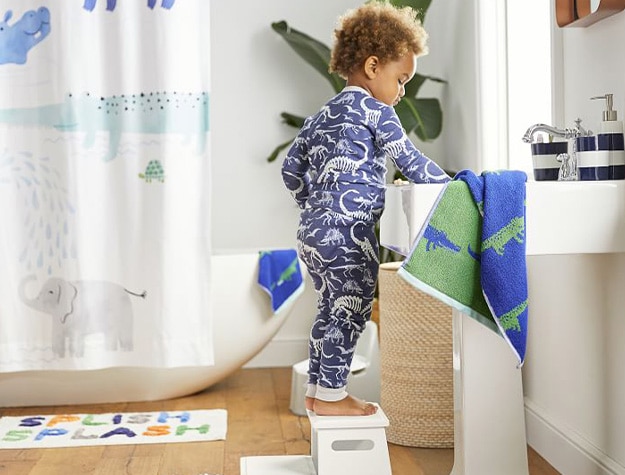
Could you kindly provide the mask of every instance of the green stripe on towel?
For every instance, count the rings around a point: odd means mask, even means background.
[[[446,185],[434,206],[428,221],[415,241],[414,247],[399,272],[402,277],[421,290],[466,313],[494,331],[500,333],[483,295],[480,278],[480,262],[470,254],[481,247],[482,217],[467,185],[464,181],[453,181]]]

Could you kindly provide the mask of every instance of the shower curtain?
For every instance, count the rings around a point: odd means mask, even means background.
[[[209,304],[210,276],[209,189],[209,1],[199,0],[3,0],[0,15],[0,257],[0,372],[51,369],[95,369],[116,366],[166,367],[213,364],[211,312]]]

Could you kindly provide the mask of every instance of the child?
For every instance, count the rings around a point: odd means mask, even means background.
[[[318,314],[312,326],[309,343],[309,375],[305,406],[319,415],[372,415],[378,407],[348,394],[345,388],[356,343],[370,317],[379,267],[379,247],[374,228],[384,208],[386,158],[390,157],[406,178],[419,183],[438,183],[450,181],[450,177],[436,164],[417,150],[406,134],[393,108],[405,93],[404,86],[416,73],[416,57],[425,53],[427,35],[411,7],[397,8],[386,2],[373,1],[348,12],[340,19],[331,56],[330,69],[347,80],[346,87],[322,107],[320,111],[307,119],[287,154],[282,166],[283,181],[302,210],[297,234],[299,255],[306,264],[318,296]]]

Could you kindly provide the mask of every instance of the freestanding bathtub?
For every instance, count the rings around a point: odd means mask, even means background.
[[[269,296],[257,285],[258,252],[240,254],[212,255],[212,290],[214,347],[215,365],[208,366],[168,368],[118,367],[98,370],[34,371],[0,373],[0,407],[106,403],[156,400],[173,398],[188,395],[213,385],[241,367],[256,355],[271,339],[283,324],[292,309],[293,303],[275,316],[272,311]]]

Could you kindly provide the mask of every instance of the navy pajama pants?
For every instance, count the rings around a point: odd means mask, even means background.
[[[347,383],[347,379],[357,340],[364,330],[366,322],[370,319],[379,265],[378,243],[375,233],[375,223],[354,220],[326,210],[305,209],[302,213],[297,235],[299,255],[307,267],[313,281],[318,299],[318,312],[310,333],[309,348],[309,375],[308,384],[323,388],[344,389]]]

